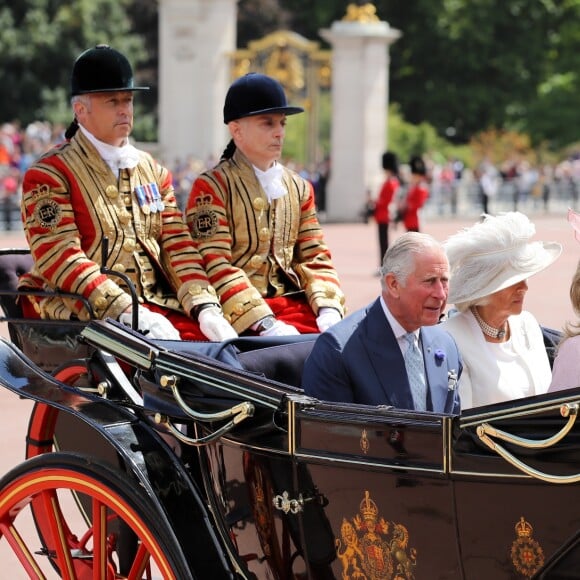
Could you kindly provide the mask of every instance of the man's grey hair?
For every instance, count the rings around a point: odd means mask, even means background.
[[[71,98],[71,105],[74,109],[74,104],[78,102],[82,103],[87,109],[89,112],[91,109],[91,100],[89,95],[83,94],[79,94],[81,95],[76,95]]]
[[[400,284],[406,287],[407,279],[413,271],[415,267],[415,257],[427,249],[437,248],[443,250],[443,245],[430,235],[417,232],[407,232],[395,240],[385,253],[380,271],[381,277],[381,285],[384,291],[386,288],[385,276],[390,273],[396,277]]]

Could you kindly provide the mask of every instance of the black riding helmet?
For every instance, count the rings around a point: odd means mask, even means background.
[[[223,111],[225,124],[240,118],[262,114],[273,113],[283,113],[287,115],[291,115],[303,112],[303,107],[289,106],[282,85],[275,79],[261,73],[249,73],[234,81],[227,92]]]
[[[101,44],[82,53],[76,60],[73,66],[71,77],[71,96],[90,93],[121,91],[135,91],[148,90],[150,87],[134,87],[133,71],[128,59],[118,51],[105,44]]]

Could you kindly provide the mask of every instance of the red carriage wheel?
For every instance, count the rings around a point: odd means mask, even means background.
[[[45,453],[49,453],[55,450],[55,443],[54,438],[57,420],[59,413],[58,409],[43,403],[36,403],[33,408],[29,422],[26,444],[26,457],[30,458]],[[87,384],[89,380],[89,373],[87,365],[81,361],[74,361],[76,362],[66,364],[58,368],[53,372],[53,376],[61,382],[70,386],[76,386],[80,383]]]
[[[88,457],[62,453],[47,453],[23,462],[0,480],[0,534],[30,578],[45,578],[47,568],[56,570],[60,577],[67,579],[99,578],[105,580],[159,578],[191,578],[190,571],[186,568],[180,555],[178,544],[166,520],[144,489],[128,476]],[[28,543],[25,530],[19,528],[19,521],[26,516],[26,509],[34,502],[36,510],[50,532],[41,536],[42,547],[38,550],[38,537]],[[90,505],[88,522],[85,513],[76,513],[79,498],[83,505]]]

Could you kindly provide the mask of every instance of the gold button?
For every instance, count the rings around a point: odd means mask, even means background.
[[[132,201],[130,196],[128,194],[126,197],[125,195],[124,201],[125,205],[131,205]]]
[[[135,248],[136,244],[135,240],[130,238],[130,239],[125,240],[123,244],[123,249],[127,252],[132,252]]]
[[[233,309],[233,312],[239,316],[243,314],[245,310],[243,304],[239,303],[235,305]]]
[[[114,185],[108,185],[105,190],[106,196],[112,199],[116,198],[118,196],[119,192],[116,186]]]
[[[208,286],[207,289],[207,290],[211,295],[216,296],[217,296],[217,292],[216,291],[212,286]]]
[[[119,221],[120,219],[121,223],[126,224],[130,222],[131,218],[132,217],[130,213],[124,211],[119,213]]]
[[[202,293],[202,287],[196,284],[197,285],[193,285],[189,288],[188,293],[193,296],[194,296],[198,295]]]
[[[95,301],[95,307],[98,309],[104,309],[107,305],[107,300],[106,298],[101,296],[102,297],[98,297]]]
[[[263,301],[257,298],[255,298],[251,300],[251,305],[254,306],[258,306],[262,305]]]
[[[327,288],[325,291],[325,293],[326,297],[330,298],[334,298],[336,294],[336,291],[332,288]]]
[[[259,237],[260,241],[266,241],[270,239],[270,232],[269,228],[265,228],[267,227],[260,229],[259,233]]]
[[[262,257],[258,255],[254,255],[250,260],[249,262],[251,267],[256,269],[260,267],[263,263],[263,261]]]
[[[266,203],[264,199],[260,197],[253,199],[253,205],[256,210],[261,211],[266,207]]]
[[[126,269],[124,265],[120,263],[116,263],[112,268],[113,271],[117,272],[124,273]]]

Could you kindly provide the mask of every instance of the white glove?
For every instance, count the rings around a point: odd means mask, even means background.
[[[180,335],[177,329],[173,326],[171,322],[162,315],[151,311],[143,307],[139,306],[138,313],[138,330],[144,333],[148,338],[157,339],[180,340]],[[119,316],[119,322],[127,326],[131,326],[132,322],[132,311],[126,311]]]
[[[293,326],[283,322],[279,320],[276,320],[271,328],[264,330],[260,332],[260,336],[283,336],[300,335],[299,331]]]
[[[316,321],[318,327],[321,333],[323,332],[341,320],[342,318],[339,312],[335,308],[327,307],[321,307],[319,311]]]
[[[220,342],[229,339],[238,337],[237,333],[224,317],[219,307],[203,308],[198,315],[198,320],[201,331],[210,341]]]

